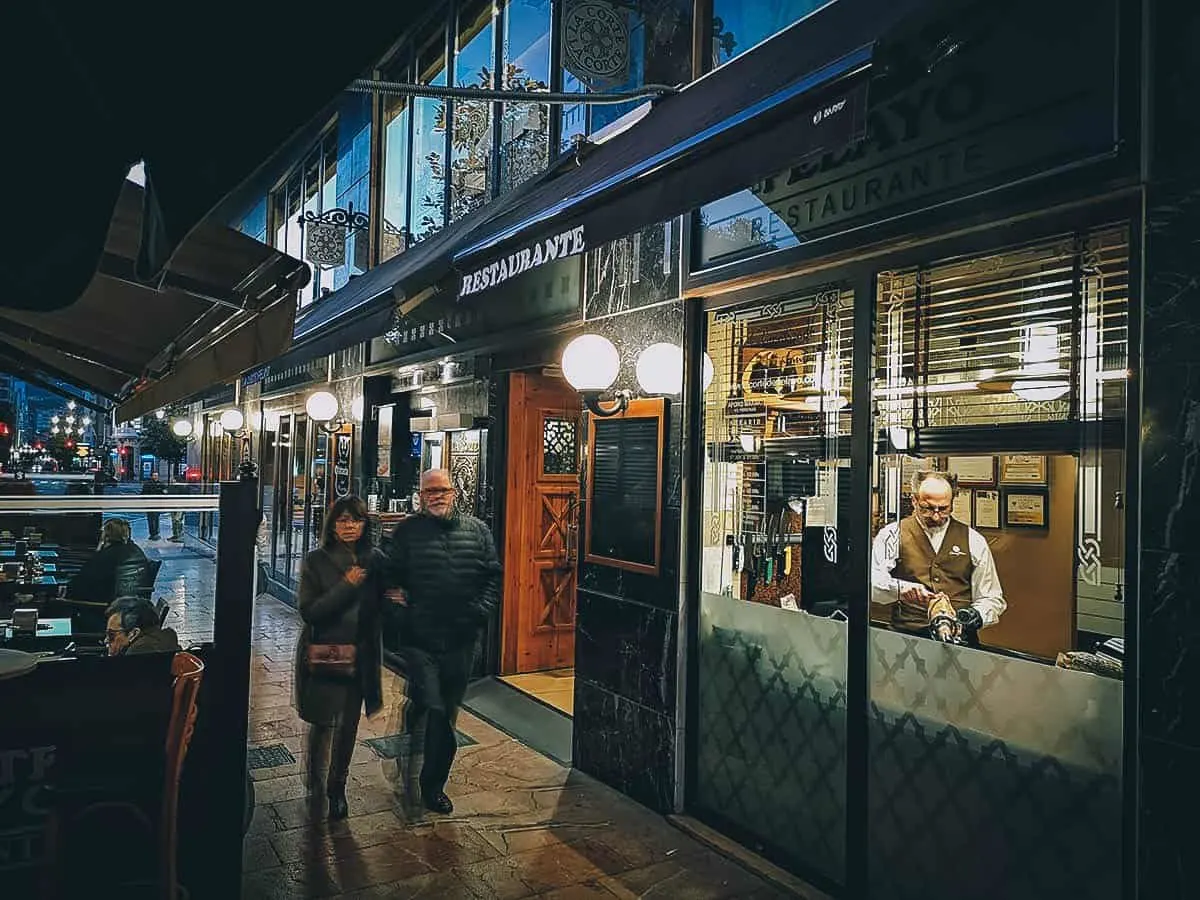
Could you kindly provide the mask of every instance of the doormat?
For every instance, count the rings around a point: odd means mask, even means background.
[[[408,734],[395,734],[363,741],[365,745],[371,748],[380,759],[395,759],[408,742]],[[461,748],[478,744],[475,740],[459,731],[456,731],[457,746]]]
[[[248,749],[248,768],[252,770],[267,768],[272,768],[295,763],[296,759],[288,749],[282,744],[276,744]]]

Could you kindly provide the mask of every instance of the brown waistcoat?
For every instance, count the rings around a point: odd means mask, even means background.
[[[974,567],[971,559],[968,526],[951,518],[939,552],[935,553],[927,535],[915,518],[910,516],[901,521],[899,527],[900,537],[897,563],[892,573],[895,578],[921,584],[932,591],[946,593],[956,610],[969,606],[971,601],[971,577]],[[894,623],[910,627],[922,627],[928,624],[927,606],[922,603],[910,604],[901,598],[894,608]]]

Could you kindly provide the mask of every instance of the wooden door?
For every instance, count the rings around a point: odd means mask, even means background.
[[[506,511],[506,531],[502,674],[523,673],[574,666],[581,404],[578,395],[565,381],[529,372],[510,375]]]

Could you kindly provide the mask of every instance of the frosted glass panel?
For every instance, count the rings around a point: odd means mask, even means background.
[[[701,599],[699,639],[699,699],[696,804],[737,826],[780,854],[840,882],[844,876],[845,855],[846,719],[846,623],[706,592]]]

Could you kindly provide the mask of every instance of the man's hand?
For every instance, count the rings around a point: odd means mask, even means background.
[[[363,583],[367,575],[367,570],[360,566],[355,565],[347,569],[344,576],[345,580],[350,584],[357,587]]]
[[[983,627],[984,623],[981,615],[977,609],[973,607],[967,607],[957,611],[956,616],[958,623],[964,631],[971,632],[976,632]]]
[[[910,604],[926,604],[935,594],[921,585],[911,585],[900,589],[900,595],[901,599]]]
[[[403,606],[407,606],[407,596],[403,589],[399,588],[394,588],[385,591],[385,597],[390,601],[395,604]]]

